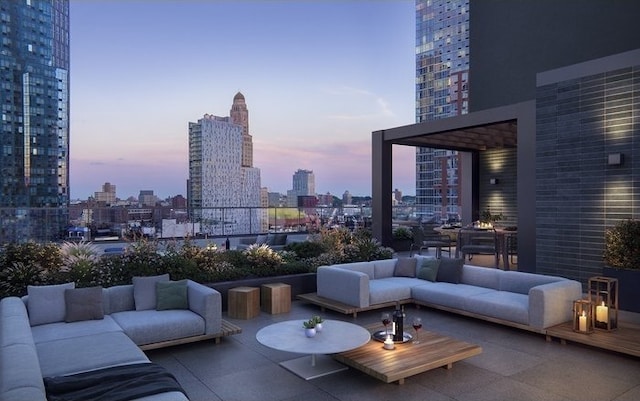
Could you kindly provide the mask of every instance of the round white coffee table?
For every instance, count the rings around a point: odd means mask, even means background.
[[[267,347],[283,351],[306,354],[310,355],[279,363],[283,367],[306,380],[312,379],[348,369],[345,365],[340,364],[328,355],[355,349],[369,342],[371,335],[366,329],[351,323],[334,320],[325,320],[322,325],[323,329],[313,337],[306,337],[302,320],[291,320],[269,325],[259,330],[256,335],[256,340]]]

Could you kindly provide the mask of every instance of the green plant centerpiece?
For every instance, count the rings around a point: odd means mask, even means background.
[[[479,228],[490,228],[494,227],[496,222],[501,221],[503,217],[502,213],[492,213],[489,208],[487,208],[481,212],[479,222]]]
[[[312,318],[306,321],[303,321],[303,326],[305,330],[305,335],[310,338],[315,336],[316,332],[316,324],[315,320]]]

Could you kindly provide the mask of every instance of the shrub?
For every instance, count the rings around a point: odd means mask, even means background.
[[[291,243],[285,246],[284,250],[290,251],[296,254],[298,258],[304,259],[316,257],[327,251],[321,242],[315,241],[305,241],[303,242],[297,242]]]
[[[636,270],[640,269],[640,220],[629,219],[618,222],[614,227],[605,232],[605,240],[604,259],[607,266],[619,269],[629,269]]]

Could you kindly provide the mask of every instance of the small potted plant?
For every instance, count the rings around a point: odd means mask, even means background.
[[[305,335],[310,338],[310,337],[314,337],[316,333],[316,323],[314,319],[313,318],[303,322],[303,325],[305,329]]]
[[[316,332],[321,332],[323,327],[322,322],[323,324],[324,319],[321,317],[317,315],[312,318],[312,320],[315,322],[315,326]]]

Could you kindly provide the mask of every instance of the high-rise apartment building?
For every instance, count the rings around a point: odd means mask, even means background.
[[[424,122],[468,113],[469,49],[469,0],[416,0],[416,122]],[[427,148],[416,148],[416,203],[418,212],[426,218],[433,216],[437,219],[445,219],[458,215],[460,202],[460,178],[459,159],[456,151]]]
[[[195,123],[189,122],[189,163],[188,200],[193,218],[201,221],[201,227],[204,233],[214,235],[226,235],[236,233],[256,232],[260,227],[258,213],[245,208],[260,208],[261,202],[260,169],[245,166],[244,160],[252,160],[252,156],[245,158],[244,151],[244,131],[248,126],[248,113],[246,107],[238,112],[245,116],[237,121],[244,121],[245,125],[234,123],[230,117],[221,117],[207,114]],[[234,98],[234,105],[239,99],[244,106],[244,96],[237,94]]]
[[[298,196],[315,196],[315,177],[313,171],[309,170],[298,169],[293,175],[292,182],[292,190],[289,190],[287,194],[287,206],[294,207],[298,206]]]
[[[55,239],[66,226],[69,199],[69,0],[23,0],[19,1],[3,1],[0,5],[0,106],[1,110],[0,159],[0,184],[1,190],[0,207],[9,208],[2,212],[15,215],[16,226],[1,228],[6,240],[39,239]],[[34,221],[41,218],[25,219],[32,208],[53,207],[57,212],[48,214],[45,221],[41,220],[29,227],[18,227],[19,221]]]

